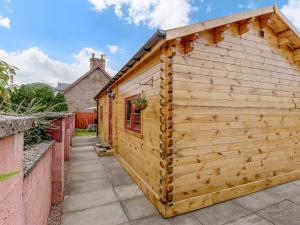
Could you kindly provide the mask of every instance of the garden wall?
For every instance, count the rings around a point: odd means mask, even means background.
[[[0,114],[0,174],[17,171],[20,173],[3,181],[0,181],[0,225],[42,225],[46,224],[51,204],[56,204],[61,202],[63,198],[64,178],[64,163],[66,152],[70,146],[66,148],[65,141],[70,144],[73,132],[74,122],[73,114],[67,114],[61,115],[54,120],[55,128],[48,133],[53,137],[54,141],[46,141],[28,150],[23,151],[23,131],[34,127],[34,119],[30,118],[9,116]],[[66,128],[70,131],[65,132]]]

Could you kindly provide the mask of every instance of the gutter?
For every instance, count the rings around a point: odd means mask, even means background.
[[[137,62],[139,62],[142,57],[146,54],[151,51],[152,47],[156,45],[159,41],[166,38],[166,31],[164,30],[158,29],[138,51],[125,65],[101,90],[94,98],[97,102],[98,95],[99,96],[108,89],[118,80]]]

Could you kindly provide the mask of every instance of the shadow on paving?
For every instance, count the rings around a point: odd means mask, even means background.
[[[113,157],[104,157],[100,158],[96,156],[93,146],[98,140],[93,137],[75,137],[73,141],[72,151],[66,187],[66,194],[64,200],[64,212],[62,225],[224,225],[300,225],[300,181],[296,181],[235,199],[182,215],[168,219],[162,218],[158,212],[152,205],[125,171]]]

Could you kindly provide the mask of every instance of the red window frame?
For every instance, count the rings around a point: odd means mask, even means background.
[[[100,105],[100,110],[99,108],[100,112],[100,121],[103,122],[103,105]]]
[[[125,98],[125,102],[124,121],[124,128],[126,129],[137,133],[141,133],[142,119],[142,113],[140,110],[139,116],[140,124],[139,122],[139,127],[136,127],[135,124],[136,118],[135,111],[135,107],[133,103],[131,102],[135,99],[141,96],[142,95],[139,94]],[[130,106],[130,116],[129,125],[128,122],[127,118],[128,108],[128,102],[131,101]],[[133,112],[135,113],[132,113]]]

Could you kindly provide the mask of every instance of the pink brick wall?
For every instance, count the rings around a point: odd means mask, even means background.
[[[0,182],[0,225],[24,225],[23,211],[22,200],[23,176],[23,134],[18,134],[9,136],[0,139],[0,173],[3,173],[15,171],[21,171],[18,175],[10,178],[10,179]]]
[[[38,163],[30,173],[24,180],[23,197],[23,204],[25,211],[24,215],[25,219],[25,225],[43,225],[47,224],[47,220],[51,205],[52,183],[51,175],[52,161],[52,152],[53,151],[49,150]]]
[[[55,124],[58,128],[51,133],[55,141],[51,151],[50,149],[40,160],[25,178],[23,178],[23,133],[15,134],[0,138],[0,173],[16,171],[21,171],[18,175],[10,178],[10,179],[0,182],[0,225],[46,225],[51,203],[60,203],[63,197],[64,183],[64,164],[65,132],[65,118],[55,120]],[[71,116],[70,135],[73,135],[74,123],[74,116]]]
[[[49,130],[48,132],[52,137],[55,141],[53,148],[52,161],[52,203],[55,204],[59,203],[62,201],[64,189],[64,156],[65,128],[65,118],[64,118],[54,121],[53,124],[55,125],[56,129]]]

